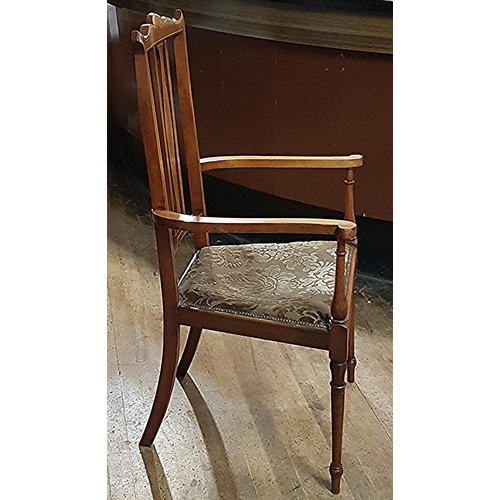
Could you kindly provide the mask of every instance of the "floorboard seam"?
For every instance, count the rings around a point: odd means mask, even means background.
[[[379,423],[385,433],[389,439],[391,443],[393,442],[392,438],[386,429],[384,424],[383,423],[379,418],[376,411],[374,409],[365,395],[364,392],[358,382],[356,381],[354,382],[370,409]]]

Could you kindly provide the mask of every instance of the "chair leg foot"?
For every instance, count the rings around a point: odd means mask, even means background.
[[[341,463],[342,449],[344,410],[345,394],[345,376],[347,363],[330,360],[330,364],[332,376],[331,387],[332,413],[332,462],[330,466],[330,473],[332,482],[331,487],[332,494],[339,494],[340,490],[340,483],[343,472],[342,461]]]
[[[337,496],[340,492],[340,486],[341,478],[343,474],[343,470],[342,466],[338,467],[334,467],[332,462],[330,466],[331,484],[331,492]]]
[[[356,358],[354,357],[347,360],[347,381],[351,383],[355,382],[355,369],[357,362]]]
[[[174,384],[179,348],[179,325],[170,325],[168,328],[165,324],[165,331],[162,360],[159,378],[156,392],[150,415],[142,437],[139,444],[141,446],[150,447],[153,443],[166,412],[171,396]]]
[[[201,334],[202,328],[192,327],[191,326],[188,336],[187,342],[182,355],[181,359],[177,368],[176,377],[180,380],[182,380],[186,374],[192,361],[198,345]]]

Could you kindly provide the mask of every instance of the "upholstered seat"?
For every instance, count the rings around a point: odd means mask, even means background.
[[[179,281],[179,306],[225,312],[303,325],[315,328],[328,329],[335,281],[335,252],[337,245],[335,241],[317,241],[301,242],[214,246],[206,247],[199,250]],[[346,245],[346,274],[350,274],[352,257],[352,246]]]

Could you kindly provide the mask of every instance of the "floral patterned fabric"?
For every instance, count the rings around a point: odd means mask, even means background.
[[[335,275],[336,241],[314,241],[304,242],[214,246],[201,248],[179,282],[179,305],[183,307],[191,307],[225,312],[299,324],[321,329],[328,328],[333,297]],[[352,247],[346,244],[346,276],[350,271],[352,256]]]

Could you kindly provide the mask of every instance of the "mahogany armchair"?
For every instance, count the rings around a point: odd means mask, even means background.
[[[133,32],[138,97],[157,245],[162,293],[164,331],[162,361],[157,390],[140,446],[151,446],[166,412],[176,376],[180,379],[186,374],[194,355],[203,328],[327,350],[330,357],[333,449],[330,470],[333,494],[340,492],[345,377],[354,382],[354,306],[353,293],[357,253],[353,169],[362,165],[362,155],[322,157],[232,156],[200,159],[191,91],[184,18],[178,9],[173,19],[150,13],[139,30]],[[234,168],[318,168],[346,170],[345,220],[269,218],[265,219],[213,218],[206,215],[202,177],[202,171]],[[209,233],[276,233],[330,235],[333,241],[321,241],[209,246]],[[194,233],[195,255],[178,281],[174,267],[175,251],[186,232]],[[180,324],[190,326],[187,342],[179,362],[179,328]],[[184,170],[189,183],[190,215],[186,212],[182,180]]]

